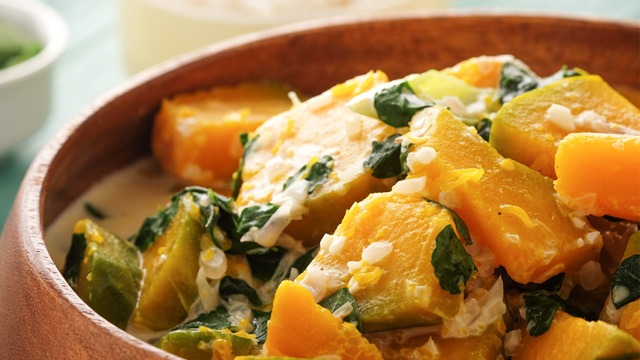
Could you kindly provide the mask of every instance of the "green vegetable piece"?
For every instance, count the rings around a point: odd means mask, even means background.
[[[614,274],[612,281],[611,292],[611,299],[615,307],[618,309],[627,304],[640,298],[640,254],[633,254],[623,260]]]
[[[475,126],[476,129],[478,133],[484,140],[488,142],[489,141],[492,122],[488,118],[484,118],[478,122]]]
[[[242,174],[246,158],[253,150],[256,142],[259,136],[257,135],[250,138],[250,135],[247,133],[242,133],[240,136],[240,140],[243,147],[243,155],[240,159],[238,169],[233,175],[232,192],[232,198],[236,199],[239,193],[242,183]]]
[[[472,243],[470,233],[466,224],[462,218],[453,210],[447,207],[436,201],[424,198],[426,201],[432,203],[436,204],[445,209],[449,212],[456,227],[456,229],[467,245],[471,245]]]
[[[228,329],[232,331],[238,331],[233,325],[230,320],[228,312],[224,307],[220,306],[209,312],[201,314],[194,319],[176,327],[172,330],[191,329],[197,329],[202,326],[216,330]]]
[[[350,304],[351,310],[348,315],[343,318],[344,321],[356,325],[357,329],[362,332],[362,322],[360,317],[358,304],[353,296],[347,288],[341,288],[321,301],[321,302],[318,304],[334,313],[346,304]]]
[[[262,254],[251,254],[247,255],[247,260],[251,269],[252,276],[257,279],[266,282],[272,279],[279,264],[287,252],[286,248],[278,247],[268,249],[268,251]]]
[[[214,358],[214,342],[221,341],[227,343],[231,352],[230,354],[223,354],[231,357],[243,355],[255,355],[257,352],[254,341],[253,336],[244,336],[237,333],[232,333],[224,331],[210,329],[205,327],[201,327],[197,329],[186,329],[176,330],[169,333],[156,342],[155,346],[165,351],[189,360],[210,360]],[[216,344],[216,349],[225,348],[219,344]]]
[[[415,113],[425,108],[433,106],[434,102],[428,102],[419,98],[413,91],[408,82],[406,81],[390,87],[383,88],[374,95],[374,107],[381,121],[393,127],[406,127]]]
[[[84,207],[85,211],[91,216],[98,220],[104,220],[106,217],[105,213],[94,205],[88,202],[87,201],[84,205]]]
[[[229,276],[225,276],[220,280],[219,289],[219,293],[221,298],[228,300],[230,296],[238,294],[245,295],[251,304],[255,306],[262,306],[262,302],[255,289],[248,285],[243,279],[233,278]]]
[[[81,299],[94,310],[108,321],[122,329],[126,328],[137,302],[141,284],[142,273],[139,254],[136,248],[125,240],[121,239],[86,218],[75,224],[72,246],[68,255],[63,273],[65,277]]]
[[[431,263],[434,268],[434,272],[439,281],[441,288],[454,295],[459,294],[464,290],[468,281],[477,269],[470,254],[468,254],[460,242],[451,225],[446,225],[436,238],[436,246],[432,254]]]
[[[292,268],[298,269],[298,273],[302,273],[308,266],[319,251],[319,247],[315,246],[306,251],[306,252],[295,260],[292,266]]]
[[[0,19],[0,70],[17,64],[32,58],[42,50],[42,45],[36,40],[20,31],[11,24],[6,23]]]
[[[508,62],[503,65],[499,87],[498,96],[502,104],[506,103],[515,97],[530,90],[536,89],[539,85],[539,81],[537,75],[527,68],[512,62]]]
[[[307,172],[308,165],[304,165],[296,174],[288,178],[283,186],[283,190],[287,189],[294,181],[302,178],[305,180],[309,181],[310,185],[308,191],[309,196],[314,192],[316,188],[325,183],[328,179],[328,177],[332,170],[333,164],[333,159],[330,155],[325,155],[313,164]]]
[[[442,72],[437,70],[431,69],[408,80],[408,84],[418,97],[422,99],[441,99],[446,96],[454,96],[459,98],[465,105],[476,101],[479,94],[479,89],[454,76]]]
[[[199,257],[201,249],[201,239],[205,233],[205,229],[201,222],[199,208],[192,192],[185,191],[174,202],[177,208],[175,214],[170,220],[165,230],[153,242],[143,254],[144,266],[146,273],[138,307],[132,319],[132,323],[144,329],[155,331],[161,331],[170,329],[183,321],[186,317],[191,306],[198,296],[196,278],[199,267]]]
[[[363,163],[363,167],[372,169],[372,175],[377,178],[387,178],[396,177],[402,174],[401,153],[401,144],[395,141],[401,134],[393,134],[381,142],[372,141],[372,153],[367,157]]]
[[[584,318],[587,316],[574,307],[568,304],[566,301],[556,294],[553,294],[543,290],[539,290],[524,295],[526,313],[527,329],[530,335],[535,336],[539,336],[545,333],[550,327],[557,310],[561,309],[573,316]]]
[[[253,310],[253,318],[252,323],[254,328],[253,333],[256,337],[256,341],[260,344],[264,344],[266,340],[268,327],[267,325],[271,315],[271,312],[266,312],[258,310]]]

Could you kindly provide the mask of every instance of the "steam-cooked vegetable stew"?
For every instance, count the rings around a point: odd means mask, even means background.
[[[89,306],[115,325],[167,351],[189,359],[318,358],[371,359],[631,359],[640,354],[640,110],[597,75],[565,66],[543,78],[511,55],[471,58],[444,70],[431,70],[392,81],[381,71],[370,71],[308,99],[282,85],[269,83],[240,84],[165,99],[155,119],[152,137],[154,159],[144,160],[92,189],[50,228],[47,238],[73,238],[65,260],[58,260],[66,280]]]

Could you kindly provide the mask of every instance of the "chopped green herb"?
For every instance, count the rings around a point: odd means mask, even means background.
[[[194,319],[178,326],[171,330],[188,329],[198,329],[201,325],[211,329],[218,330],[228,329],[233,332],[239,330],[231,323],[228,311],[224,307],[220,306],[216,308],[216,309],[206,313],[201,314]]]
[[[281,247],[274,247],[269,249],[265,253],[259,254],[247,255],[247,260],[251,269],[251,272],[254,277],[262,281],[266,282],[272,279],[281,261],[287,252],[287,250]]]
[[[491,120],[487,119],[488,118],[484,118],[478,122],[475,126],[476,129],[478,133],[485,141],[489,141],[491,128],[492,124]]]
[[[372,141],[372,153],[367,157],[363,163],[363,167],[372,169],[372,176],[378,178],[389,178],[399,176],[402,172],[402,166],[400,157],[401,153],[401,144],[394,141],[402,135],[398,134],[391,135],[381,142]]]
[[[265,312],[258,310],[253,310],[253,317],[252,324],[254,328],[253,333],[256,337],[256,341],[260,344],[264,344],[266,340],[267,332],[267,325],[270,318],[271,314],[270,312]]]
[[[557,310],[561,309],[571,315],[578,317],[585,318],[585,316],[581,311],[570,305],[558,295],[543,290],[539,290],[524,295],[526,311],[527,330],[531,336],[539,336],[546,332],[550,327]]]
[[[464,248],[454,231],[452,225],[446,225],[436,238],[436,246],[432,254],[431,263],[434,268],[434,272],[442,289],[454,295],[459,294],[465,289],[466,284],[477,269],[470,254]]]
[[[310,183],[308,194],[310,195],[314,192],[316,188],[325,183],[328,179],[328,177],[332,170],[333,166],[333,159],[330,155],[325,155],[314,163],[307,172],[308,165],[304,165],[296,174],[288,178],[283,186],[283,190],[287,189],[295,181],[302,178]]]
[[[321,301],[320,301],[319,305],[335,313],[341,307],[348,303],[351,307],[349,314],[344,317],[344,321],[351,323],[355,325],[359,331],[362,331],[362,323],[360,317],[358,305],[353,295],[349,292],[347,288],[341,288]]]
[[[103,211],[102,211],[92,204],[88,202],[84,202],[84,209],[88,214],[96,219],[101,220],[105,220],[106,216]]]
[[[231,297],[229,296],[240,294],[246,296],[250,303],[255,306],[262,306],[262,302],[255,289],[248,285],[246,281],[238,278],[233,278],[229,276],[225,276],[220,280],[219,289],[219,293],[220,297],[227,301]]]
[[[454,222],[456,229],[467,245],[471,245],[472,243],[470,233],[466,224],[462,218],[453,210],[447,207],[436,201],[424,198],[426,201],[432,203],[436,204],[445,209],[448,210]]]
[[[393,127],[406,127],[415,113],[425,108],[433,106],[435,103],[425,101],[419,98],[412,89],[407,81],[405,81],[399,84],[385,88],[374,94],[374,107],[381,121]]]
[[[640,254],[635,254],[628,257],[623,260],[614,274],[611,287],[611,298],[614,305],[617,309],[640,298]],[[637,233],[633,236],[640,236],[640,233]]]
[[[72,234],[72,240],[70,249],[67,254],[63,272],[63,276],[71,286],[75,290],[77,278],[79,274],[82,261],[86,250],[87,244],[86,237],[82,233]]]
[[[240,136],[240,140],[243,147],[243,155],[239,162],[238,170],[234,173],[232,187],[232,198],[237,198],[242,184],[242,174],[246,160],[247,156],[252,152],[253,152],[259,135],[249,138],[249,133],[242,133]]]

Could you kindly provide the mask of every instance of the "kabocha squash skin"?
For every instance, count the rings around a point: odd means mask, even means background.
[[[596,258],[602,245],[601,234],[590,227],[583,215],[570,213],[556,198],[552,180],[516,162],[504,158],[473,130],[465,125],[444,108],[432,107],[419,112],[413,119],[410,132],[406,135],[413,144],[411,153],[423,148],[435,149],[436,157],[428,163],[413,162],[409,178],[426,177],[425,196],[440,202],[456,211],[468,225],[474,242],[488,249],[496,258],[498,264],[504,267],[512,278],[521,283],[535,282],[540,283],[561,272],[573,273],[585,263]],[[575,219],[580,220],[579,224],[574,224]]]
[[[317,290],[329,294],[341,287],[350,287],[358,305],[365,332],[441,323],[443,317],[454,317],[462,303],[463,293],[453,295],[442,289],[434,272],[431,260],[435,245],[435,238],[446,225],[454,225],[450,212],[438,204],[430,203],[419,195],[406,195],[390,192],[373,194],[350,208],[333,235],[323,240],[318,254],[296,281],[314,288],[315,273],[327,274],[328,289]],[[373,243],[384,243],[389,251],[379,262],[370,263],[363,259],[363,251]],[[362,268],[354,271],[349,268],[349,262],[361,262]]]
[[[570,132],[600,132],[623,133],[631,131],[636,134],[640,134],[640,110],[608,85],[599,75],[582,75],[559,80],[547,85],[520,95],[502,106],[493,120],[490,139],[490,143],[500,154],[526,165],[548,177],[555,178],[554,159],[558,144]],[[567,129],[552,123],[547,112],[553,104],[568,108],[573,118]],[[583,116],[584,122],[575,122],[576,118]],[[597,118],[606,125],[598,124]]]
[[[640,342],[624,331],[613,325],[600,321],[589,321],[569,315],[559,309],[555,315],[550,328],[543,334],[537,337],[530,336],[526,330],[521,330],[523,335],[521,343],[512,356],[512,360],[546,359],[579,360],[592,360],[610,358],[632,358],[640,353]]]
[[[196,277],[199,267],[198,257],[201,249],[200,240],[204,233],[204,229],[197,216],[194,216],[193,211],[199,211],[196,205],[183,200],[191,195],[184,195],[179,204],[178,210],[166,229],[143,254],[143,261],[145,272],[144,282],[140,296],[139,302],[130,325],[132,329],[142,331],[161,331],[168,330],[186,319],[189,308],[198,296]]]
[[[159,111],[155,117],[151,138],[153,153],[166,171],[188,184],[212,187],[220,187],[230,182],[242,154],[242,146],[240,140],[240,133],[253,131],[270,117],[287,110],[291,107],[291,102],[287,96],[287,88],[273,83],[243,83],[233,86],[221,86],[210,90],[178,95],[172,98],[164,98]]]
[[[268,334],[264,347],[266,355],[274,356],[310,358],[324,356],[336,356],[342,359],[365,360],[382,360],[382,356],[374,345],[368,342],[353,324],[344,322],[332,314],[330,310],[324,308],[317,304],[309,290],[301,285],[285,280],[279,286],[274,299],[272,313],[268,326]]]
[[[559,144],[555,159],[556,174],[558,178],[555,182],[555,188],[559,195],[567,199],[572,206],[583,211],[588,214],[599,216],[608,215],[619,218],[640,222],[640,136],[586,133],[568,134]]]
[[[173,331],[157,341],[155,345],[161,349],[173,354],[189,360],[220,360],[233,359],[237,356],[256,354],[257,350],[255,346],[254,340],[251,335],[219,330],[213,330],[205,327],[201,327],[197,329],[186,329]]]
[[[271,201],[281,192],[286,181],[314,158],[320,158],[329,154],[332,158],[332,169],[328,180],[307,197],[303,204],[308,211],[299,219],[293,219],[285,232],[309,246],[316,245],[324,234],[333,232],[349,207],[356,201],[363,199],[371,192],[388,190],[390,185],[386,180],[375,178],[361,165],[371,151],[371,141],[381,141],[396,131],[392,128],[377,120],[353,112],[344,105],[354,96],[388,80],[383,72],[371,72],[338,85],[282,114],[270,119],[255,131],[256,142],[252,151],[245,155],[245,163],[242,173],[243,182],[236,203],[240,208],[254,202],[259,204]]]
[[[140,267],[140,256],[136,248],[128,242],[110,233],[90,220],[86,219],[78,222],[74,228],[74,235],[82,235],[86,241],[86,249],[80,267],[75,289],[79,297],[83,299],[89,306],[106,319],[120,328],[125,329],[137,303],[143,273]]]

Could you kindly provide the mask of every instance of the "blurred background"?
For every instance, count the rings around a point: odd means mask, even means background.
[[[123,83],[128,77],[162,60],[191,49],[238,34],[311,18],[370,12],[412,11],[426,9],[437,11],[510,11],[522,13],[545,13],[640,22],[640,1],[634,0],[434,0],[362,0],[363,5],[342,7],[338,12],[327,8],[323,5],[343,3],[347,0],[135,0],[41,0],[60,14],[68,26],[69,36],[66,49],[54,67],[51,108],[45,123],[37,132],[0,156],[0,228],[2,228],[23,177],[31,161],[46,142],[79,112],[105,93]],[[0,133],[9,124],[0,122]],[[225,11],[211,9],[224,6]],[[0,32],[0,46],[3,39]]]

